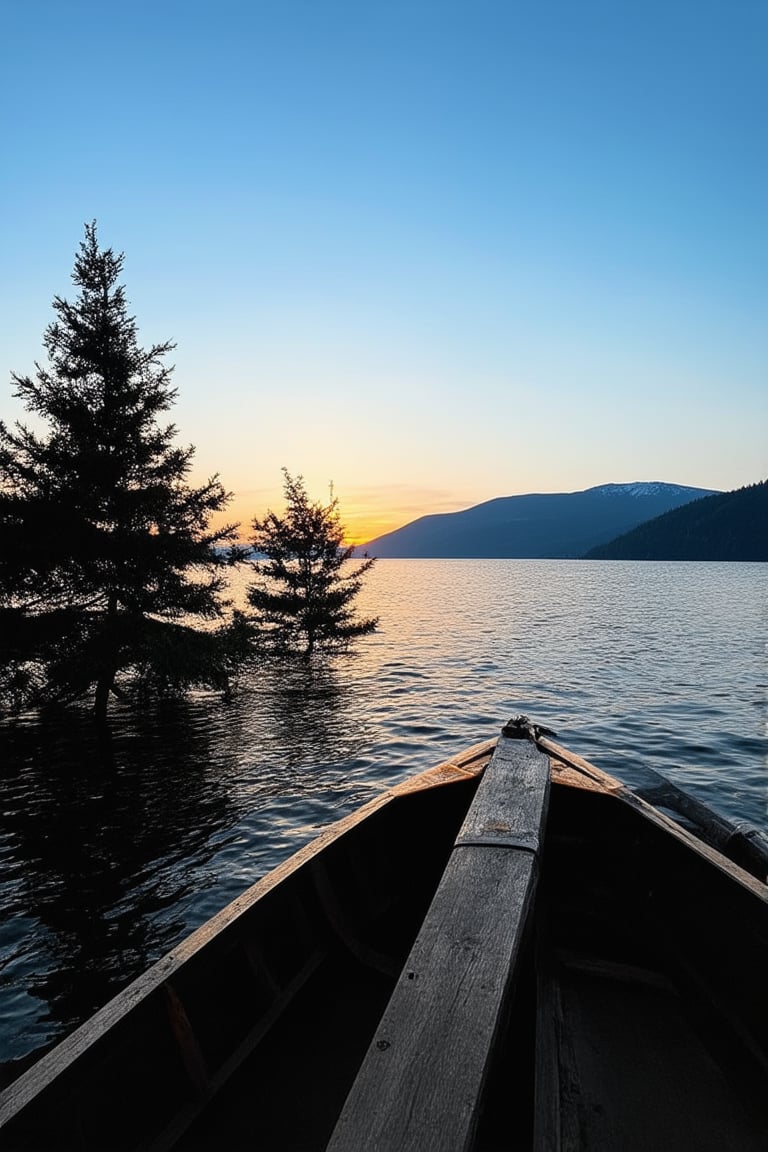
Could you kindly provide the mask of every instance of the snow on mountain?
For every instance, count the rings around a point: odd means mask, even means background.
[[[666,494],[671,496],[699,490],[683,485],[679,485],[662,482],[634,482],[622,484],[607,484],[596,486],[586,490],[588,492],[606,496],[627,495],[637,497],[645,497]]]

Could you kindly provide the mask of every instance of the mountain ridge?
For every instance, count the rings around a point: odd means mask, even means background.
[[[606,543],[643,522],[700,497],[715,494],[715,490],[655,481],[639,481],[628,484],[606,484],[571,493],[532,493],[495,498],[456,512],[428,514],[359,546],[358,551],[385,558],[578,558],[597,545]]]

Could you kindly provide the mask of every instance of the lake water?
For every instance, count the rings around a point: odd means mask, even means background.
[[[513,713],[524,712],[557,732],[559,741],[629,783],[639,783],[646,767],[657,769],[728,816],[767,827],[768,628],[765,565],[482,560],[378,561],[360,598],[360,611],[381,617],[378,632],[360,642],[355,656],[326,669],[255,673],[227,704],[204,694],[177,705],[114,711],[114,772],[105,772],[90,727],[77,712],[41,724],[33,717],[0,728],[2,779],[0,975],[0,1060],[16,1059],[71,1029],[187,933],[330,822],[387,785],[493,734]]]

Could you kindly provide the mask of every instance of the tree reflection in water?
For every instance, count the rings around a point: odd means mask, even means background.
[[[0,729],[4,779],[3,830],[4,918],[0,996],[14,995],[13,1011],[2,1014],[16,1036],[11,1053],[72,1028],[174,943],[184,920],[178,915],[157,916],[163,909],[179,909],[190,894],[193,878],[212,856],[211,835],[232,819],[232,805],[210,751],[210,738],[188,705],[178,703],[144,710],[140,718],[121,716],[112,741],[112,763],[107,762],[88,717],[73,711]],[[46,1002],[47,1010],[30,1026],[30,996]],[[19,1013],[27,1018],[23,1042],[18,1037]]]
[[[196,926],[294,848],[298,829],[332,819],[350,770],[365,745],[364,698],[330,668],[261,671],[228,704],[210,696],[134,709],[117,707],[109,747],[100,742],[88,715],[71,709],[0,726],[0,760],[3,765],[2,789],[0,982],[0,1061],[14,1060],[71,1030]]]
[[[327,769],[344,771],[343,765],[368,747],[372,731],[366,723],[366,694],[362,682],[342,678],[334,664],[317,662],[309,666],[299,661],[286,667],[268,670],[261,675],[257,686],[260,735],[257,750],[277,752],[284,767],[291,770],[324,764]]]

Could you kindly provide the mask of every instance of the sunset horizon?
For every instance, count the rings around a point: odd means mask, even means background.
[[[333,490],[333,495],[338,501],[340,518],[345,530],[345,542],[358,547],[424,517],[463,511],[492,500],[531,494],[561,494],[582,491],[605,484],[661,483],[694,488],[709,488],[713,486],[672,478],[636,477],[619,481],[609,478],[581,487],[530,488],[516,492],[496,492],[466,499],[457,496],[452,499],[447,493],[434,493],[431,497],[422,491],[401,494],[399,502],[392,500],[391,489],[382,488],[379,494],[368,489],[350,490],[347,494]],[[233,493],[231,503],[212,521],[216,526],[233,522],[240,523],[238,537],[245,543],[250,539],[252,519],[262,517],[269,511],[282,515],[285,501],[280,486],[270,490],[262,489],[244,493]],[[325,504],[331,499],[330,484],[325,492],[308,488],[310,499]],[[764,477],[755,477],[752,482],[759,482]]]
[[[0,194],[5,269],[0,324],[6,374],[32,371],[55,296],[72,296],[70,273],[85,222],[96,221],[100,244],[125,254],[124,286],[142,343],[173,341],[174,422],[180,443],[196,445],[192,475],[197,483],[218,472],[241,521],[280,503],[282,466],[303,477],[314,499],[324,499],[332,480],[351,539],[359,541],[431,512],[451,511],[506,494],[571,490],[646,477],[729,491],[768,475],[768,394],[765,389],[766,191],[764,47],[768,40],[766,10],[673,5],[396,3],[383,6],[227,3],[226,16],[204,3],[106,10],[87,0],[67,4],[15,5],[6,12],[6,149],[16,172]],[[27,417],[8,384],[0,403],[7,424]],[[53,96],[68,112],[65,132],[51,112]],[[88,58],[88,84],[71,62]]]

